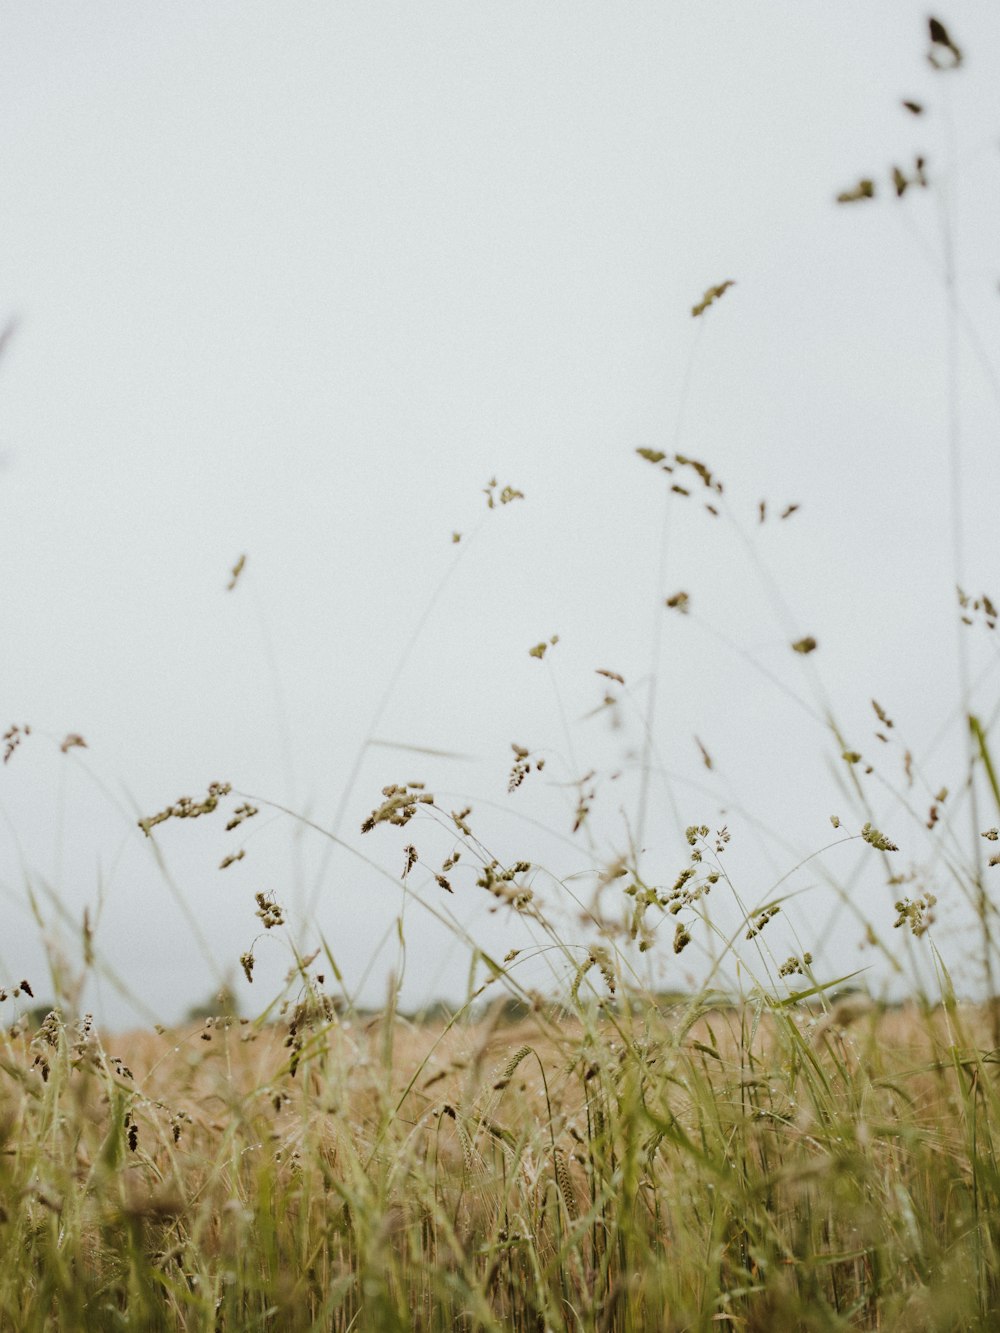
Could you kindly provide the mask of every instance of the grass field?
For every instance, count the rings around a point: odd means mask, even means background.
[[[315,1002],[264,1026],[220,1017],[183,1030],[126,1034],[105,1047],[96,1033],[51,1019],[39,1030],[2,1039],[2,1099],[0,1327],[22,1329],[712,1329],[988,1329],[1000,1319],[997,1079],[985,1012],[959,1007],[881,1009],[857,994],[828,1006],[754,1007],[636,997],[630,1005],[546,1006],[510,1022],[503,1006],[449,1024],[336,1013]]]

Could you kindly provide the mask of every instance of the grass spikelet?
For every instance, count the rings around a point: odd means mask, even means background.
[[[878,850],[889,852],[900,850],[888,837],[873,827],[870,823],[866,822],[862,829],[861,834],[864,841]]]
[[[580,1215],[575,1192],[563,1150],[557,1147],[553,1152],[554,1166],[554,1173],[560,1195],[564,1203],[568,1215],[571,1221],[576,1221]]]
[[[21,744],[24,738],[31,734],[31,727],[27,725],[20,726],[15,724],[8,728],[1,738],[4,744],[4,750],[2,762],[6,765],[16,750]]]
[[[247,558],[245,554],[241,554],[230,571],[230,578],[226,590],[233,591],[236,587],[245,567]]]
[[[518,1067],[525,1058],[533,1052],[529,1045],[522,1045],[514,1054],[503,1067],[497,1079],[492,1085],[494,1090],[500,1091],[506,1089]]]
[[[691,311],[692,317],[699,317],[731,288],[735,285],[734,280],[726,280],[721,283],[708,288],[699,302],[692,307]]]
[[[450,1104],[446,1104],[442,1109],[442,1113],[450,1118],[454,1123],[461,1148],[464,1170],[467,1177],[473,1174],[475,1162],[475,1154],[472,1140],[466,1127],[462,1113]]]

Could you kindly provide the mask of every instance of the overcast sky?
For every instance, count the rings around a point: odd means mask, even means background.
[[[851,904],[907,958],[892,898],[934,889],[941,951],[974,984],[960,893],[933,841],[956,857],[970,846],[954,584],[1000,596],[996,526],[1000,421],[1000,9],[960,2],[939,15],[966,57],[956,72],[931,69],[926,10],[912,3],[794,6],[771,3],[73,4],[53,0],[0,13],[0,319],[17,321],[0,363],[0,723],[33,727],[0,773],[0,987],[28,976],[47,999],[45,941],[75,966],[87,907],[100,960],[148,1009],[93,981],[82,999],[112,1023],[175,1017],[230,977],[248,1014],[272,998],[291,960],[276,938],[260,941],[252,990],[237,963],[258,933],[253,894],[274,892],[304,950],[326,939],[353,995],[377,1003],[395,966],[404,843],[422,850],[410,886],[499,954],[529,939],[459,867],[448,897],[431,876],[456,840],[429,821],[359,833],[385,783],[424,779],[446,811],[473,805],[475,829],[502,862],[525,858],[568,939],[586,941],[571,895],[590,900],[594,874],[641,833],[647,882],[670,886],[687,861],[686,824],[730,828],[725,864],[744,903],[755,906],[805,857],[873,819],[897,841],[900,873],[929,860],[928,879],[887,889],[884,859],[856,839],[797,870],[781,889],[801,892],[773,929],[775,956],[811,948],[823,979],[871,965],[871,984],[885,980]],[[147,841],[134,822],[218,780],[334,827],[384,873],[270,809],[228,835],[224,816],[165,824]],[[405,1002],[466,994],[470,956],[451,931],[412,903],[406,910]],[[702,459],[725,485],[718,519],[637,455],[639,446]],[[705,973],[707,930],[675,959],[670,918],[653,952],[627,960],[657,987],[685,986]],[[975,709],[986,721],[998,703],[996,640],[978,619],[964,630]],[[876,771],[863,779],[868,807],[851,795],[825,710]],[[505,790],[515,741],[548,760],[513,796]],[[653,766],[642,824],[643,724],[656,663]],[[896,199],[889,176],[920,154],[931,186]],[[566,961],[527,952],[519,977],[552,987]],[[574,837],[575,780],[598,772],[589,823]],[[949,441],[958,440],[962,547],[956,564]],[[493,477],[525,498],[490,511],[482,490]],[[876,198],[838,206],[834,197],[869,176]],[[874,697],[897,723],[887,744],[875,739]],[[736,283],[697,320],[691,306],[724,279]],[[951,788],[935,831],[923,829],[934,792]],[[712,901],[720,921],[739,919],[722,888]],[[953,320],[944,287],[950,252],[957,280]],[[662,605],[681,589],[691,598],[687,617]],[[245,859],[220,873],[219,859],[245,845]],[[806,657],[789,646],[809,634],[820,646]],[[610,690],[620,707],[586,719]],[[559,635],[542,662],[528,648]],[[982,828],[998,820],[982,794]]]

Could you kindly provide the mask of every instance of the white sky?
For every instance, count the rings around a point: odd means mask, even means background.
[[[685,862],[684,824],[730,825],[729,870],[748,904],[831,838],[830,813],[855,832],[872,816],[901,844],[900,870],[926,857],[928,793],[963,782],[953,583],[1000,595],[997,537],[1000,308],[1000,8],[957,2],[940,15],[967,54],[961,71],[936,74],[927,63],[926,11],[916,4],[810,6],[723,4],[47,4],[0,13],[0,315],[20,321],[0,366],[0,724],[31,723],[34,732],[0,772],[0,986],[29,975],[45,997],[44,938],[76,956],[84,906],[97,921],[97,953],[157,1016],[171,1019],[234,973],[254,937],[253,892],[274,891],[307,949],[324,933],[353,991],[377,1003],[393,965],[403,843],[445,856],[453,844],[425,826],[358,834],[384,783],[423,777],[447,810],[472,803],[476,828],[499,856],[579,877],[624,848],[640,801],[636,760],[657,628],[662,635],[655,741],[662,768],[651,783],[644,864],[649,882],[670,885]],[[219,779],[330,824],[366,736],[476,756],[464,763],[370,747],[348,801],[342,835],[389,871],[382,877],[286,820],[250,822],[245,860],[220,875],[218,859],[241,844],[219,817],[157,830],[173,891],[133,821]],[[782,887],[808,890],[773,928],[775,955],[810,947],[823,977],[874,962],[812,862]],[[949,516],[948,318],[943,282],[942,217],[952,218],[960,311],[963,568],[956,572]],[[468,952],[411,906],[404,1001],[465,993]],[[856,841],[821,860],[903,956],[881,858]],[[715,522],[695,500],[665,502],[664,478],[634,455],[637,445],[703,458],[726,485],[726,515]],[[523,937],[505,917],[489,915],[467,869],[450,899],[420,870],[411,882],[500,954]],[[760,667],[819,712],[828,698],[850,744],[878,761],[867,813],[843,793],[837,745]],[[939,947],[972,982],[953,883],[938,860],[926,882],[940,897]],[[675,960],[668,921],[660,953],[631,960],[665,988],[700,974],[702,942]],[[997,706],[996,641],[979,625],[967,632],[980,715]],[[588,838],[570,839],[575,780],[591,768],[624,776],[599,788]],[[251,1013],[273,996],[290,958],[268,938],[243,1006]],[[597,667],[625,674],[624,730],[582,718],[604,694]],[[548,755],[547,770],[506,796],[512,741]],[[920,152],[935,188],[894,199],[886,175]],[[83,999],[115,1024],[140,1016],[104,981]],[[481,490],[492,475],[527,499],[489,513]],[[700,321],[689,310],[705,288],[726,278],[738,284]],[[870,174],[877,200],[838,208],[833,196]],[[897,721],[891,746],[872,740],[874,695]],[[755,522],[759,499],[802,507],[788,522]],[[927,789],[904,790],[902,751],[925,766]],[[525,964],[524,981],[550,985],[551,954]],[[405,648],[438,589],[440,593],[374,725]],[[657,608],[681,587],[692,597],[687,619]],[[526,649],[557,632],[561,642],[541,664]],[[952,811],[961,847],[970,846],[968,808]],[[808,660],[788,649],[804,633],[821,643]],[[569,895],[539,875],[536,886],[554,906]],[[224,588],[239,553],[249,558],[235,593]],[[47,926],[40,932],[27,905],[32,888]],[[316,919],[303,916],[322,868]],[[90,748],[58,753],[70,731]],[[178,900],[200,921],[200,947]],[[695,734],[716,762],[702,767]]]

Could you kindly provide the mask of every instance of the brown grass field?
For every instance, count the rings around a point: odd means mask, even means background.
[[[51,1019],[39,1032],[8,1035],[1,1044],[3,1253],[19,1256],[0,1282],[0,1326],[5,1328],[402,1329],[989,1328],[996,1312],[996,1071],[985,1012],[967,1008],[886,1010],[854,995],[824,1010],[644,1003],[569,1012],[544,1006],[511,1025],[499,1005],[476,1021],[429,1024],[311,1009],[268,1027],[221,1018],[178,1030],[128,1033],[109,1041]]]

